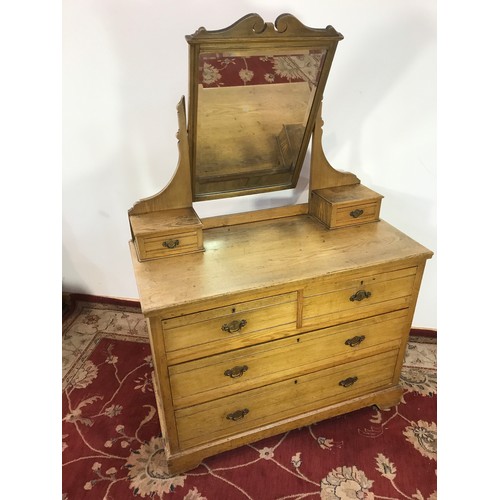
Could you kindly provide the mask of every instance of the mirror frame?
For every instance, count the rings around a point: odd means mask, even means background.
[[[225,29],[209,31],[202,27],[192,35],[185,36],[189,46],[189,63],[190,73],[188,115],[188,137],[193,201],[200,201],[246,195],[294,188],[297,184],[321,103],[324,90],[338,42],[343,39],[343,35],[338,32],[330,25],[323,29],[310,28],[304,25],[291,14],[281,14],[274,23],[265,22],[258,14],[248,14]],[[201,52],[222,52],[230,50],[252,50],[253,48],[264,51],[289,49],[325,50],[323,65],[307,120],[304,134],[293,170],[290,183],[218,192],[198,195],[195,190],[196,184],[196,172],[198,89],[199,72],[198,63]]]

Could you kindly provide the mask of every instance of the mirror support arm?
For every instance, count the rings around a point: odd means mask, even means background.
[[[184,95],[177,105],[177,109],[179,128],[177,134],[179,154],[179,158],[177,168],[170,182],[157,194],[139,201],[129,210],[129,215],[136,215],[169,209],[186,208],[192,207],[191,172],[189,154],[185,101]]]
[[[359,178],[352,173],[337,170],[330,165],[325,155],[322,144],[322,138],[323,132],[322,128],[324,123],[321,114],[322,105],[320,104],[316,117],[314,128],[312,135],[312,144],[310,168],[309,196],[313,190],[325,188],[357,184],[361,183]]]

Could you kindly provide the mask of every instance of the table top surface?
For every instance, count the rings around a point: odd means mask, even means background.
[[[203,233],[205,251],[201,252],[143,262],[138,262],[134,245],[130,241],[130,247],[141,305],[144,315],[149,316],[169,308],[243,292],[250,292],[307,280],[331,274],[407,260],[424,260],[432,256],[432,252],[403,233],[384,221],[333,230],[328,230],[316,220],[306,214],[286,218],[207,229]]]

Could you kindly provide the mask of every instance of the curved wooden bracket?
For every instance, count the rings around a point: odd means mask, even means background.
[[[359,178],[352,173],[339,171],[333,168],[327,160],[322,147],[322,127],[324,123],[321,114],[321,103],[316,116],[316,120],[312,137],[311,165],[310,170],[310,177],[309,192],[319,189],[348,185],[359,184],[360,182]]]
[[[129,215],[136,215],[168,209],[183,208],[192,207],[191,172],[189,154],[188,140],[186,119],[185,98],[183,96],[177,106],[177,110],[179,127],[177,134],[179,153],[179,159],[177,167],[173,177],[167,186],[157,194],[139,201],[128,211]]]

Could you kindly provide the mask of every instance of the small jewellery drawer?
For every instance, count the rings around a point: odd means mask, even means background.
[[[250,301],[237,303],[201,312],[163,320],[162,324],[165,347],[169,364],[181,362],[243,347],[259,342],[265,342],[281,336],[285,333],[290,334],[295,333],[297,318],[297,292],[283,294]]]
[[[180,232],[182,233],[164,234],[156,235],[152,237],[144,238],[142,240],[138,239],[138,244],[142,251],[142,255],[147,259],[170,256],[197,251],[201,248],[200,237],[197,233],[189,232]]]
[[[195,211],[191,208],[180,208],[135,215],[131,215],[129,219],[139,261],[144,261],[190,253],[203,251],[203,243],[202,224]]]
[[[371,355],[382,350],[399,347],[401,339],[407,328],[407,310],[401,310],[379,316],[289,337],[263,344],[171,366],[169,372],[174,407],[179,408],[189,406],[275,382],[294,375],[313,371],[357,358]]]
[[[351,277],[322,279],[309,285],[304,289],[303,310],[303,326],[315,326],[333,324],[352,319],[370,316],[408,307],[411,302],[416,270],[416,266],[377,274],[358,275]]]
[[[376,221],[379,217],[380,208],[380,204],[376,202],[365,204],[358,204],[347,207],[338,208],[336,214],[335,226],[340,227]]]
[[[208,441],[223,438],[299,415],[305,412],[319,409],[393,384],[394,373],[398,350],[395,349],[378,355],[289,379],[259,388],[201,404],[177,410],[175,414],[180,445],[184,448],[196,446]]]
[[[310,208],[311,214],[325,224],[329,229],[333,229],[378,221],[380,212],[382,196],[360,184],[351,185],[315,190],[311,193]]]

